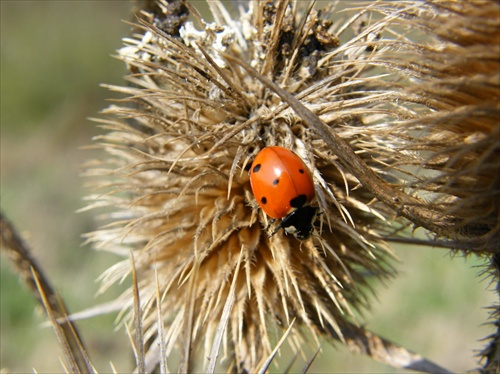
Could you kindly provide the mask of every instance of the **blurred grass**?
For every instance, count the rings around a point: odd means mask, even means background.
[[[105,99],[111,96],[106,90],[99,87],[100,83],[121,84],[125,71],[122,63],[110,57],[121,45],[121,38],[127,35],[129,27],[120,20],[130,20],[130,1],[0,1],[1,71],[0,97],[1,145],[1,208],[21,231],[56,288],[61,292],[71,311],[78,311],[113,298],[120,290],[109,291],[104,297],[94,298],[98,286],[94,280],[117,259],[111,255],[82,248],[80,234],[96,229],[91,213],[75,214],[84,204],[81,199],[87,192],[79,175],[80,164],[93,157],[92,152],[77,149],[89,143],[98,130],[87,118],[106,106]],[[421,354],[458,373],[474,367],[473,350],[483,347],[479,340],[493,330],[482,325],[488,313],[482,309],[493,302],[494,294],[485,290],[487,283],[476,278],[478,260],[450,259],[447,251],[427,248],[399,247],[398,252],[403,264],[397,266],[402,275],[386,287],[377,286],[379,301],[374,301],[372,313],[366,313],[369,328]],[[13,372],[63,372],[56,338],[50,328],[41,327],[46,318],[31,296],[19,282],[7,259],[1,256],[0,279],[0,368]],[[114,331],[113,316],[105,316],[78,323],[91,357],[100,372],[110,372],[109,360],[113,362],[119,371],[125,371],[134,364],[124,330]],[[313,364],[310,372],[397,372],[362,356],[349,354],[344,347],[333,348],[324,343],[324,351]],[[301,359],[293,368],[301,368]],[[285,369],[283,364],[275,372]]]

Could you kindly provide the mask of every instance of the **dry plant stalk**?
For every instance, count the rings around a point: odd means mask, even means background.
[[[218,351],[231,370],[252,372],[263,368],[281,334],[294,322],[286,341],[299,353],[306,339],[314,346],[325,336],[391,365],[433,372],[441,369],[359,327],[359,314],[369,306],[370,276],[386,279],[392,276],[390,241],[413,241],[493,258],[499,254],[499,210],[500,20],[497,2],[362,1],[356,9],[338,9],[344,2],[331,2],[325,10],[316,9],[313,2],[279,0],[245,2],[234,19],[219,0],[207,2],[215,21],[207,23],[189,1],[141,2],[133,34],[118,53],[129,69],[128,86],[108,86],[111,90],[123,93],[125,98],[104,110],[105,119],[96,119],[107,133],[94,140],[109,155],[89,166],[88,174],[100,181],[89,208],[107,208],[109,224],[87,236],[97,248],[122,254],[126,259],[109,269],[102,277],[103,290],[135,271],[138,287],[125,292],[120,299],[126,321],[133,321],[134,301],[140,298],[141,330],[150,349],[141,368],[159,364],[167,371],[174,352],[182,353],[178,371],[187,371],[204,366],[213,370]],[[257,151],[269,145],[281,145],[298,153],[312,170],[321,214],[312,237],[302,242],[281,232],[270,238],[264,230],[269,220],[257,205],[249,187],[248,169]],[[493,337],[490,350],[485,350],[485,370],[498,366],[498,338]],[[433,238],[413,240],[410,227],[424,227]],[[130,267],[130,250],[135,264]]]
[[[66,360],[66,371],[74,373],[93,373],[95,370],[91,363],[77,328],[70,319],[66,306],[60,296],[54,290],[50,283],[48,278],[41,268],[36,259],[32,256],[31,251],[10,222],[0,212],[0,249],[10,257],[15,268],[28,288],[33,294],[44,308],[53,327]]]

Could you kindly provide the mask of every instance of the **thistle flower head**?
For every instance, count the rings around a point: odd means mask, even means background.
[[[487,136],[492,126],[468,118],[481,109],[467,93],[449,92],[465,61],[439,61],[439,54],[456,53],[409,40],[408,33],[435,38],[426,28],[442,5],[410,2],[375,3],[343,13],[334,4],[321,11],[304,2],[274,1],[250,2],[235,20],[219,1],[207,2],[215,21],[207,23],[188,2],[161,0],[140,10],[134,34],[118,54],[130,70],[127,87],[109,87],[127,97],[103,112],[110,118],[99,120],[108,132],[96,140],[109,156],[91,171],[102,176],[104,193],[94,196],[94,205],[112,207],[111,224],[89,236],[96,246],[128,256],[132,250],[137,271],[146,338],[157,339],[158,323],[164,323],[167,356],[180,346],[196,355],[210,356],[214,338],[222,325],[224,352],[236,370],[257,370],[272,351],[278,335],[295,321],[292,343],[298,350],[304,336],[326,336],[356,346],[353,336],[358,327],[357,316],[367,305],[368,276],[386,277],[393,273],[386,259],[392,255],[384,237],[408,224],[392,222],[397,215],[398,194],[406,194],[416,201],[443,222],[453,213],[463,229],[454,231],[444,225],[438,234],[453,240],[495,234],[492,216],[483,211],[481,217],[464,215],[472,210],[470,197],[475,189],[493,185],[488,173],[493,165],[491,155],[498,152]],[[300,156],[312,172],[320,214],[313,235],[303,242],[280,230],[271,238],[266,230],[270,219],[259,207],[251,191],[248,170],[257,152],[272,144],[288,148]],[[241,66],[248,66],[292,95],[336,135],[347,142],[358,159],[373,171],[375,179],[394,189],[393,207],[353,173],[329,142],[284,99]],[[110,269],[103,277],[105,288],[132,272],[128,259]],[[122,296],[124,311],[132,310],[131,290]],[[489,88],[480,73],[469,81]],[[460,47],[452,40],[443,40],[442,48]],[[477,203],[493,209],[492,200],[478,199]],[[164,319],[159,322],[156,310],[158,302]],[[472,100],[472,107],[460,105],[460,100]],[[419,63],[424,55],[432,66]],[[402,207],[403,215],[413,212]]]

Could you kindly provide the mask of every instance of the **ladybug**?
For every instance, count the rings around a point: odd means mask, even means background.
[[[255,158],[250,169],[250,180],[252,191],[259,205],[265,213],[273,219],[282,219],[280,223],[270,236],[274,235],[280,228],[294,235],[297,239],[304,240],[310,236],[313,230],[313,224],[317,216],[318,208],[310,205],[311,201],[315,196],[315,190],[313,180],[310,172],[301,158],[288,149],[278,146],[270,146],[262,149]]]

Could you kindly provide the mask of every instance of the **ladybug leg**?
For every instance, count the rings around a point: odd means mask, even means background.
[[[279,229],[283,227],[283,221],[279,223],[276,227],[268,236],[268,238],[270,238],[275,235],[278,231]],[[268,226],[268,229],[271,224],[271,222]],[[272,219],[274,223],[275,220],[276,219]]]
[[[265,229],[266,232],[270,229],[271,225],[277,220],[273,218],[271,218],[268,223],[268,224]],[[276,231],[275,229],[272,234],[267,237],[271,237]]]

